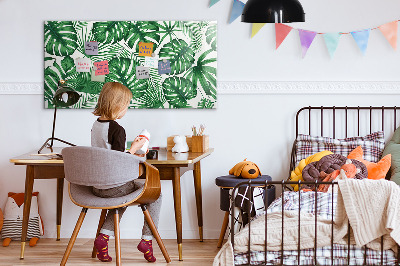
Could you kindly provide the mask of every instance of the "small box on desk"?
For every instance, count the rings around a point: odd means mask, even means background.
[[[209,135],[203,135],[201,136],[192,136],[191,143],[191,151],[194,152],[204,152],[208,150],[209,148]]]

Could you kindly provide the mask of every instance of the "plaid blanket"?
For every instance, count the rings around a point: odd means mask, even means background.
[[[362,247],[358,247],[354,245],[350,245],[350,257],[348,251],[348,245],[333,244],[333,249],[329,246],[316,249],[317,265],[365,265],[381,265],[381,259],[383,259],[383,265],[395,265],[396,259],[394,252],[391,250],[386,250],[382,253],[383,257],[381,258],[381,252]],[[277,199],[268,207],[267,214],[275,212],[282,211],[282,203],[284,210],[299,210],[302,212],[312,213],[327,219],[332,219],[332,213],[335,214],[336,202],[336,194],[317,192],[317,196],[314,191],[306,192],[290,192],[283,193],[285,194]],[[283,251],[283,265],[297,265],[300,258],[300,265],[314,265],[314,249],[301,250],[299,256],[297,250]],[[266,265],[281,265],[281,251],[267,251],[267,253],[263,252],[250,252],[250,265],[265,264],[265,254],[267,258]],[[248,253],[235,254],[235,265],[248,265]],[[256,216],[255,219],[261,215],[265,215],[265,213]],[[332,263],[332,249],[333,251],[333,264]]]

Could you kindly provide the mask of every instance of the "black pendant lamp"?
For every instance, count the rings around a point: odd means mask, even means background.
[[[298,0],[248,0],[243,9],[241,21],[249,23],[282,23],[301,22],[305,22],[305,16],[303,8],[301,4]]]

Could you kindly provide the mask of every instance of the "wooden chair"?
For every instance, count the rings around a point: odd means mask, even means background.
[[[102,226],[105,220],[106,214],[108,209],[117,209],[114,218],[116,265],[121,265],[120,230],[118,208],[131,205],[139,205],[143,212],[146,221],[149,225],[167,263],[171,261],[166,249],[145,204],[151,203],[158,199],[161,192],[161,187],[159,173],[157,169],[136,156],[122,152],[92,147],[82,147],[77,146],[64,148],[62,152],[64,164],[65,179],[69,181],[69,196],[73,203],[81,207],[83,207],[63,257],[60,265],[65,265],[67,261],[88,209],[102,209],[96,236],[97,237]],[[146,178],[138,181],[144,181],[143,189],[139,189],[128,195],[116,198],[103,198],[95,196],[91,190],[91,186],[111,185],[115,185],[119,183],[128,182],[134,176],[141,176]],[[92,257],[96,257],[96,251],[93,247]],[[139,170],[138,167],[138,161],[140,161]]]

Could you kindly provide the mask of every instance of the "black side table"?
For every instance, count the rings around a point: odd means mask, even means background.
[[[265,182],[266,180],[273,181],[271,177],[267,175],[262,175],[254,179],[247,179],[238,177],[231,175],[221,176],[216,178],[215,181],[216,185],[220,187],[220,209],[225,212],[225,214],[217,247],[220,248],[224,239],[229,220],[230,210],[230,190],[234,188],[237,184],[251,180],[254,181],[261,181]],[[275,199],[275,186],[271,185],[268,189],[268,197],[266,206],[269,206]],[[253,186],[256,187],[258,186]]]

